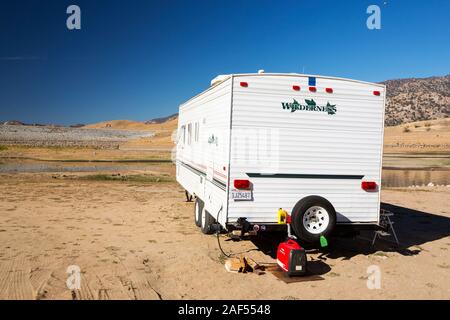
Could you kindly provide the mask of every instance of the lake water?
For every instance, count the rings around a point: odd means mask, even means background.
[[[450,170],[428,169],[416,169],[410,170],[406,169],[383,169],[382,176],[382,186],[387,187],[406,187],[414,185],[426,185],[431,182],[435,185],[450,185]]]

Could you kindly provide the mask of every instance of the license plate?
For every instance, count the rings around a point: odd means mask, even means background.
[[[252,192],[249,190],[243,190],[235,191],[237,190],[232,190],[231,193],[232,199],[235,200],[242,200],[251,201],[252,199]]]

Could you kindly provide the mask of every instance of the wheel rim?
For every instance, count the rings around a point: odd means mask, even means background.
[[[303,225],[306,230],[310,233],[315,234],[319,234],[323,232],[327,229],[330,220],[328,211],[322,207],[318,206],[315,206],[308,208],[303,217]]]
[[[202,228],[205,228],[206,220],[206,211],[203,207],[203,209],[201,213],[201,224]]]
[[[199,204],[197,201],[195,204],[195,220],[198,221],[199,213]]]

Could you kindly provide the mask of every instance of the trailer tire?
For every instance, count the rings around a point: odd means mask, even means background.
[[[201,224],[200,226],[202,233],[207,234],[212,234],[213,232],[212,226],[215,222],[215,220],[209,212],[203,207],[201,213]]]
[[[321,236],[328,236],[333,230],[336,224],[336,211],[330,202],[324,198],[319,196],[309,196],[300,200],[294,207],[292,211],[292,227],[295,234],[300,240],[311,243],[319,241]]]
[[[197,227],[201,227],[201,216],[204,205],[203,201],[201,199],[197,198],[196,197],[194,208],[194,216],[195,224]]]

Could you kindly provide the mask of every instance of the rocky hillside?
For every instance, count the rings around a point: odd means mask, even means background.
[[[387,88],[387,102],[385,118],[385,122],[387,126],[392,126],[410,122],[436,119],[450,116],[450,75],[440,77],[420,78],[410,78],[395,80],[390,80],[383,82]]]
[[[176,113],[165,117],[157,118],[152,119],[145,122],[147,124],[159,124],[173,120],[178,118],[178,113]]]

